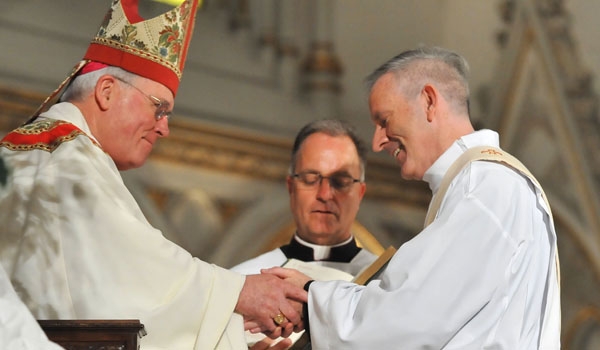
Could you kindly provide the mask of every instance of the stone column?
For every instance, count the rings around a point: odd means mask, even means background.
[[[333,11],[333,4],[331,0],[318,0],[313,3],[313,12],[315,21],[309,50],[304,58],[300,68],[302,92],[307,96],[310,102],[317,111],[318,117],[323,118],[332,118],[339,117],[340,109],[339,95],[341,91],[339,79],[343,71],[342,66],[335,53],[332,33],[334,16]]]
[[[280,59],[279,72],[280,85],[284,91],[290,94],[295,94],[297,90],[298,72],[298,62],[299,50],[297,45],[296,30],[296,20],[297,7],[304,6],[304,1],[290,0],[277,0],[279,14],[277,18],[278,46],[278,55]]]

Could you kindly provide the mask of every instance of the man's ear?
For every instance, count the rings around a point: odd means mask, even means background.
[[[363,198],[366,191],[366,188],[367,186],[365,182],[362,182],[358,185],[360,185],[360,189],[359,196],[362,201],[362,197]]]
[[[438,107],[439,99],[438,91],[434,86],[430,84],[426,84],[422,89],[421,94],[425,107],[425,111],[427,116],[427,120],[430,122],[432,121]]]
[[[117,83],[116,78],[110,75],[102,75],[98,80],[95,86],[94,94],[98,105],[101,110],[105,111],[110,108],[111,104],[116,100],[116,95]]]

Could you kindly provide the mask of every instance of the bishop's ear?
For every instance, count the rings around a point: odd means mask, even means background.
[[[96,84],[94,92],[95,98],[99,107],[103,110],[107,110],[112,102],[116,99],[116,95],[119,89],[117,79],[110,75],[102,75],[98,80]]]

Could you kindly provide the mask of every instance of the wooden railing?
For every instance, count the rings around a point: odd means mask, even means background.
[[[135,350],[139,349],[138,340],[146,334],[143,324],[138,320],[37,320],[50,340],[62,346],[67,350]]]

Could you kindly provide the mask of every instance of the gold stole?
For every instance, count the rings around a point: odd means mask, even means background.
[[[462,154],[450,167],[444,176],[437,192],[433,198],[427,213],[424,228],[433,222],[451,182],[460,171],[469,164],[474,161],[492,161],[497,162],[514,169],[529,179],[534,185],[540,193],[545,203],[550,220],[550,224],[553,225],[553,219],[549,203],[545,194],[540,184],[525,166],[516,158],[504,151],[498,148],[489,146],[482,146],[469,149]],[[551,245],[554,251],[558,288],[560,294],[560,269],[558,252],[556,244],[556,237]],[[545,323],[543,324],[541,338],[543,338],[546,331]]]

